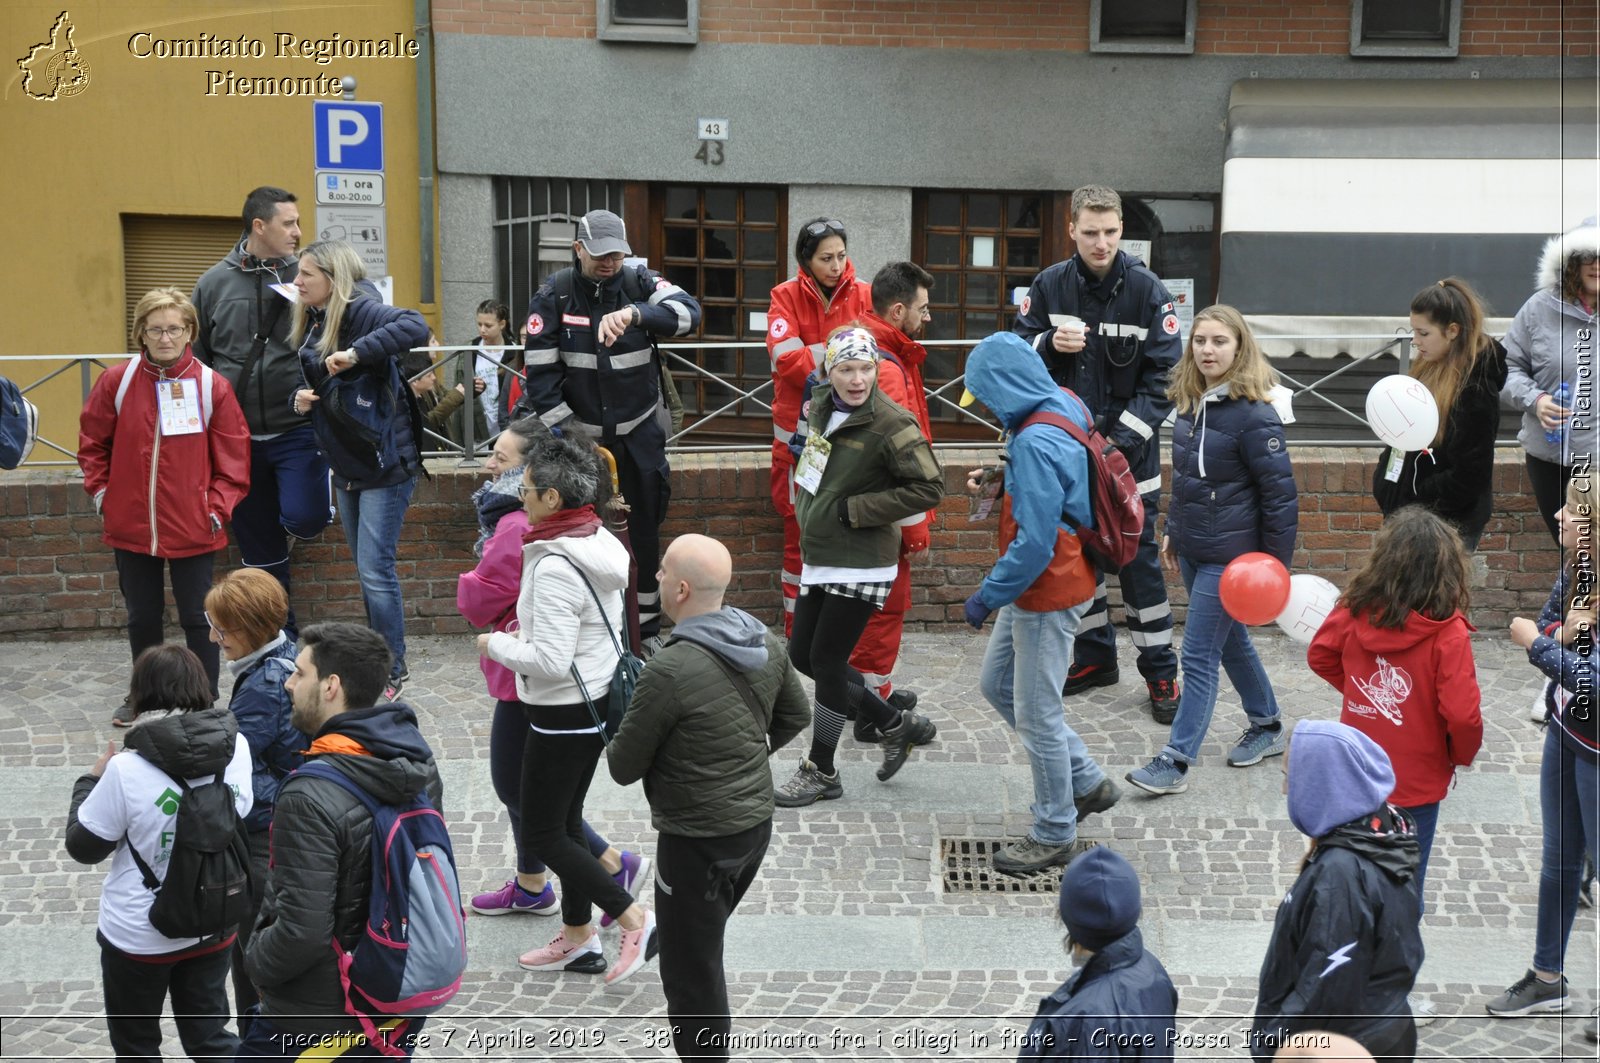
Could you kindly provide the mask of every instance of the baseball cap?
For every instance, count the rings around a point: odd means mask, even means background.
[[[600,257],[619,252],[630,256],[633,251],[627,242],[624,221],[613,212],[604,209],[591,211],[583,216],[577,224],[577,237],[590,256]]]

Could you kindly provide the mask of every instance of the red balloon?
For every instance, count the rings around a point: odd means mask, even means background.
[[[1288,602],[1291,586],[1289,574],[1283,564],[1271,555],[1259,551],[1239,556],[1227,565],[1220,579],[1219,594],[1224,608],[1232,618],[1245,625],[1262,625],[1272,622],[1282,613]]]

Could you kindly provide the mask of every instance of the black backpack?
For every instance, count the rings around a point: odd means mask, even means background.
[[[176,803],[173,841],[165,879],[160,881],[130,842],[129,849],[146,885],[155,895],[148,916],[153,929],[170,938],[210,937],[231,932],[249,915],[251,877],[249,847],[233,791],[219,773],[210,781],[191,788],[181,780],[175,780],[182,794],[166,790],[157,801],[165,811]]]

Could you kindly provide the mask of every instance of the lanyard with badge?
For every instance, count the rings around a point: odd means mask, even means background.
[[[795,465],[794,483],[815,495],[820,487],[821,479],[831,452],[831,443],[819,432],[812,432],[807,437],[807,441]]]
[[[160,421],[160,428],[162,436],[175,436],[200,433],[203,429],[200,413],[198,388],[194,381],[179,379],[163,379],[156,382]]]

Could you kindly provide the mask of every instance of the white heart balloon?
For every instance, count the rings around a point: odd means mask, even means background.
[[[1366,420],[1378,438],[1388,445],[1402,451],[1419,451],[1431,445],[1439,426],[1439,412],[1433,396],[1426,386],[1414,378],[1402,375],[1391,375],[1376,382],[1369,391],[1365,405]]]
[[[1322,624],[1337,604],[1340,593],[1339,588],[1323,577],[1303,573],[1291,576],[1288,603],[1275,621],[1281,630],[1300,643],[1309,644]]]

